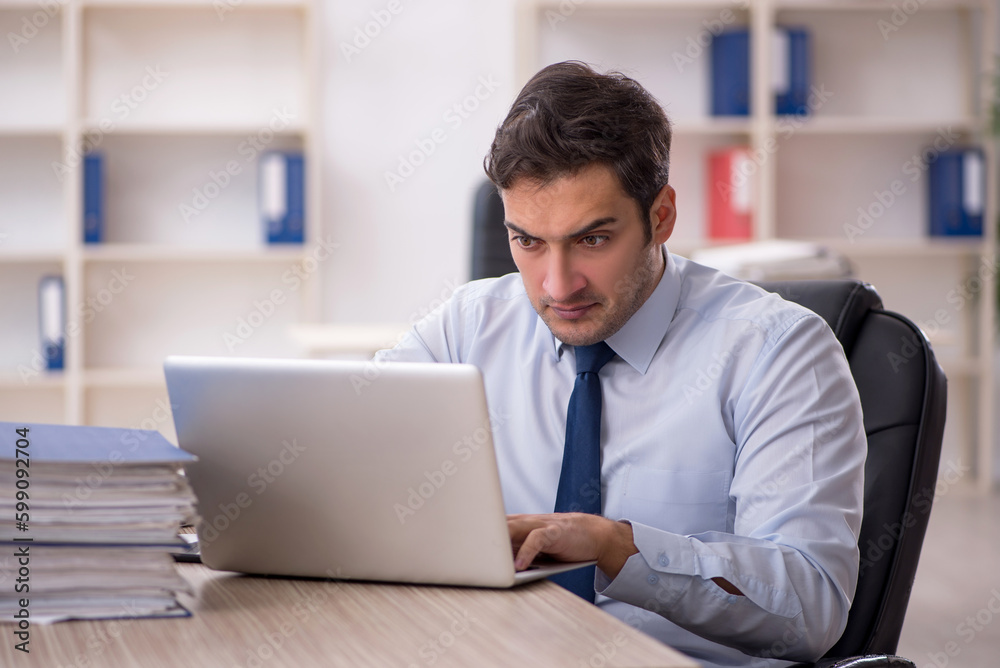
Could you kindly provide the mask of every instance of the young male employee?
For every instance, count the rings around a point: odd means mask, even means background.
[[[661,107],[638,83],[618,73],[600,74],[579,63],[562,63],[544,68],[523,88],[497,133],[484,165],[503,198],[510,245],[520,273],[466,284],[444,305],[415,326],[396,348],[378,353],[378,361],[471,362],[483,371],[489,405],[500,415],[493,434],[517,567],[524,568],[539,551],[563,560],[597,560],[597,569],[563,583],[616,616],[710,666],[785,665],[786,660],[814,660],[823,654],[842,633],[857,580],[865,439],[858,396],[841,347],[821,317],[755,287],[667,252],[665,245],[676,221],[675,191],[667,184],[671,127]]]

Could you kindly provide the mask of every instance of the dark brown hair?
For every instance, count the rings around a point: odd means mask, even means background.
[[[666,114],[653,96],[634,80],[618,72],[599,73],[577,60],[548,65],[536,74],[523,88],[497,132],[484,162],[486,173],[499,190],[506,190],[522,179],[546,184],[595,163],[607,165],[616,174],[624,191],[636,202],[642,219],[646,220],[657,194],[668,181],[671,128]],[[651,239],[651,229],[646,227],[647,244]]]

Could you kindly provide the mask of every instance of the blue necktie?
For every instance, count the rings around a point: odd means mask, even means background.
[[[588,346],[575,346],[577,376],[568,409],[564,452],[554,511],[601,514],[601,459],[600,438],[602,399],[599,371],[616,354],[604,341]],[[551,580],[591,602],[595,600],[594,580],[595,567],[591,566],[551,576]]]

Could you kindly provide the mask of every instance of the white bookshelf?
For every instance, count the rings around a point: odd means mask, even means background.
[[[589,0],[585,3],[523,0],[517,6],[516,35],[518,86],[545,64],[573,58],[632,75],[662,101],[675,126],[670,179],[678,193],[679,220],[670,247],[681,254],[720,242],[706,238],[706,155],[716,147],[744,144],[764,155],[753,177],[754,238],[808,239],[845,254],[859,278],[874,283],[889,309],[903,313],[927,331],[949,379],[949,410],[943,459],[959,457],[974,465],[982,489],[991,489],[993,478],[993,350],[996,294],[994,281],[975,282],[976,268],[996,260],[996,150],[986,132],[993,70],[995,3],[988,0],[928,0],[896,30],[883,34],[878,21],[891,21],[892,4],[855,0],[752,0],[745,2],[662,0]],[[930,238],[926,232],[926,175],[923,169],[904,171],[907,162],[941,135],[954,145],[981,144],[986,152],[988,185],[983,238]],[[775,25],[807,27],[811,36],[811,82],[833,93],[807,117],[775,117],[771,78],[770,34]],[[709,26],[748,27],[751,34],[751,116],[744,118],[711,117]],[[856,235],[858,207],[865,208],[896,179],[906,187],[876,220]],[[954,291],[967,292],[976,293],[959,306]]]
[[[161,364],[168,354],[299,356],[302,350],[286,333],[293,324],[318,321],[321,303],[316,250],[321,237],[319,188],[318,25],[314,0],[244,0],[227,4],[202,0],[63,0],[48,13],[36,2],[0,0],[0,31],[28,35],[18,48],[0,48],[0,85],[6,101],[0,107],[0,309],[8,317],[0,349],[0,419],[156,428],[173,438],[169,417],[161,420],[166,393]],[[257,207],[257,163],[262,150],[303,150],[306,162],[306,243],[299,245],[266,245]],[[33,373],[39,347],[37,293],[41,276],[59,273],[66,283],[67,331],[65,371]],[[82,243],[82,167],[79,160],[87,146],[104,154],[105,215],[103,244]],[[226,338],[247,321],[246,337]],[[25,17],[37,28],[25,29]]]

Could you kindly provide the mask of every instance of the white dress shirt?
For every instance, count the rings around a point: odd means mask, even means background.
[[[638,550],[613,580],[597,569],[598,606],[709,666],[783,666],[789,660],[815,660],[840,637],[857,582],[866,441],[857,391],[842,349],[826,323],[811,311],[679,256],[666,253],[666,271],[648,300],[607,342],[618,355],[602,369],[602,503],[604,517],[630,520]],[[483,372],[507,513],[547,513],[553,510],[562,460],[567,406],[575,379],[574,350],[557,340],[532,308],[518,273],[469,283],[414,327],[394,349],[376,353],[376,361],[470,362]],[[730,595],[710,579],[722,577],[746,595]]]

